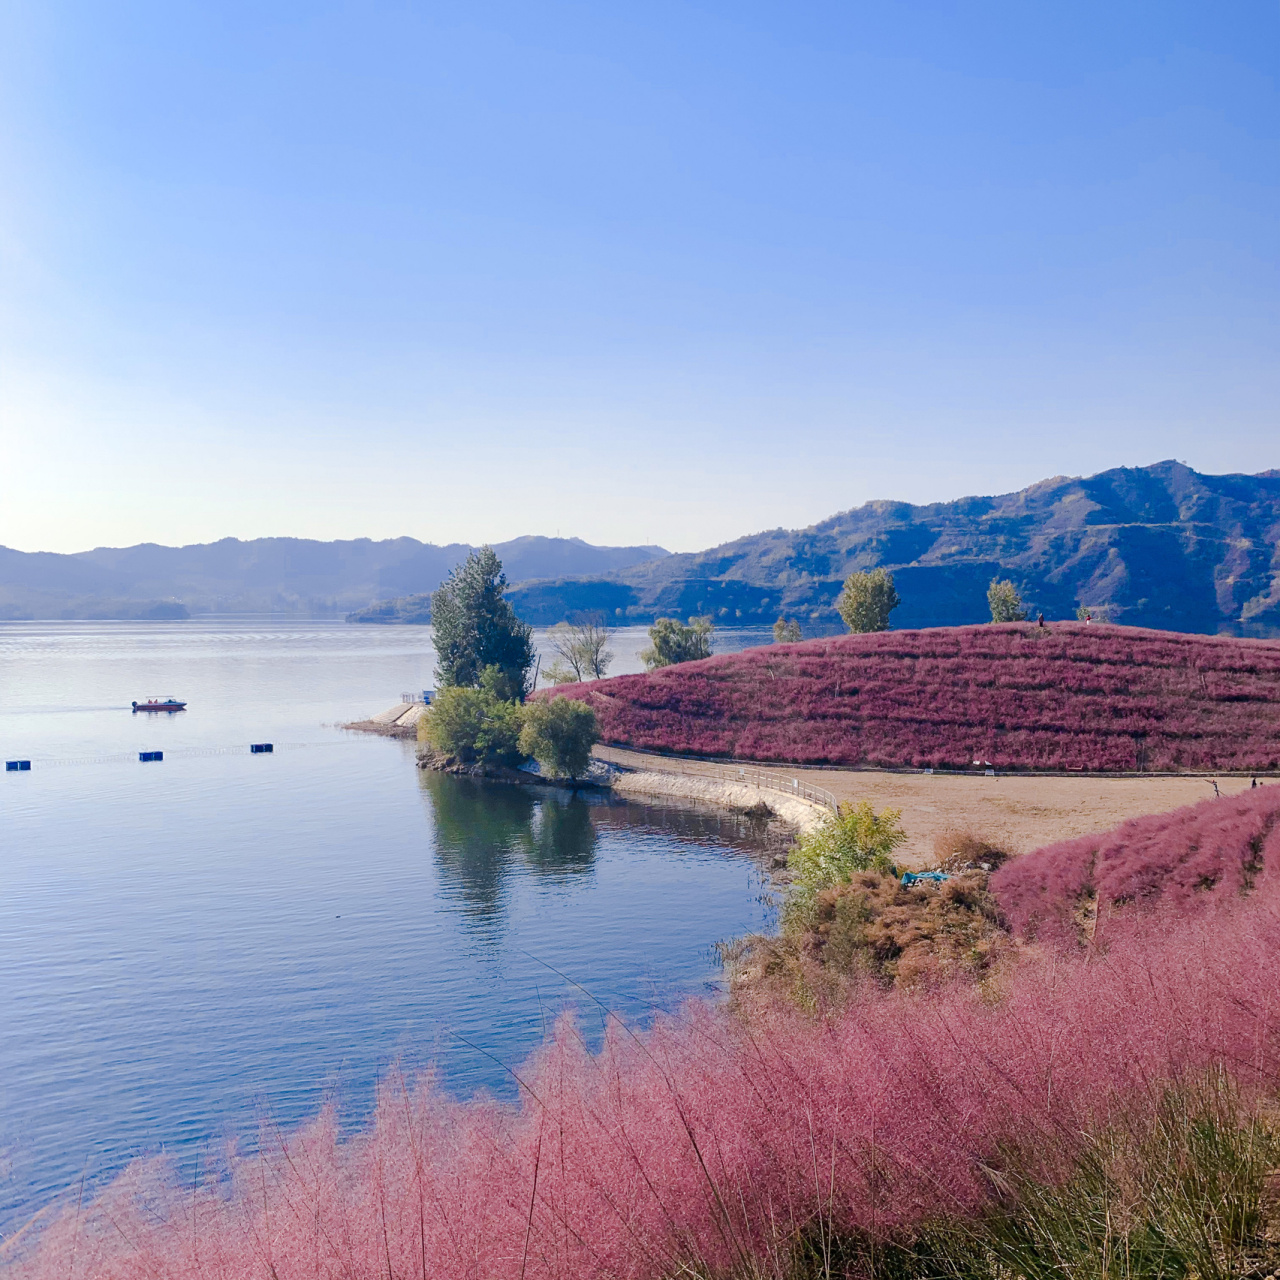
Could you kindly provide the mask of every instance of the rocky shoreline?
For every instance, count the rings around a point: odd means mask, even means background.
[[[418,768],[449,774],[523,786],[550,787],[572,790],[609,790],[622,797],[680,800],[709,804],[743,814],[774,817],[802,834],[815,828],[829,812],[825,807],[796,796],[743,784],[655,769],[638,769],[594,759],[588,777],[572,781],[549,778],[531,770],[463,761],[425,746],[419,747]],[[425,709],[421,704],[401,705],[367,719],[343,725],[346,729],[411,741],[417,738],[417,723]]]

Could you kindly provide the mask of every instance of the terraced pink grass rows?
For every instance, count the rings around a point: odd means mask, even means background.
[[[977,760],[1001,769],[1117,771],[1273,770],[1280,766],[1280,644],[1105,626],[1015,624],[879,633],[759,648],[659,670],[558,689],[595,707],[607,743],[672,753],[854,766],[972,767]]]

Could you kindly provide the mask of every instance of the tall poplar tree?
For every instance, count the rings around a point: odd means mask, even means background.
[[[508,584],[500,561],[490,546],[485,546],[452,571],[446,581],[432,596],[432,621],[439,679],[442,687],[479,687],[487,669],[497,669],[496,682],[492,670],[485,683],[505,686],[504,695],[522,700],[528,692],[529,672],[533,664],[532,628],[518,619],[504,594]]]

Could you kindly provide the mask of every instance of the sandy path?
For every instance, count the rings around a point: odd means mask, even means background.
[[[837,770],[774,766],[771,770],[832,791],[840,802],[868,799],[877,808],[900,807],[908,839],[898,859],[911,867],[932,860],[934,839],[947,830],[971,831],[1014,853],[1022,853],[1048,843],[1110,828],[1131,817],[1170,810],[1212,797],[1213,785],[1204,777],[1149,778],[989,777]],[[602,758],[632,768],[691,774],[712,773],[715,766],[601,746],[595,752]],[[1235,794],[1250,787],[1248,778],[1222,778],[1217,781],[1222,794]]]

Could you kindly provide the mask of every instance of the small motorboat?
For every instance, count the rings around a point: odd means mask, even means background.
[[[134,712],[176,712],[186,709],[187,703],[172,697],[159,698],[152,697],[142,702],[133,701],[132,708]]]

